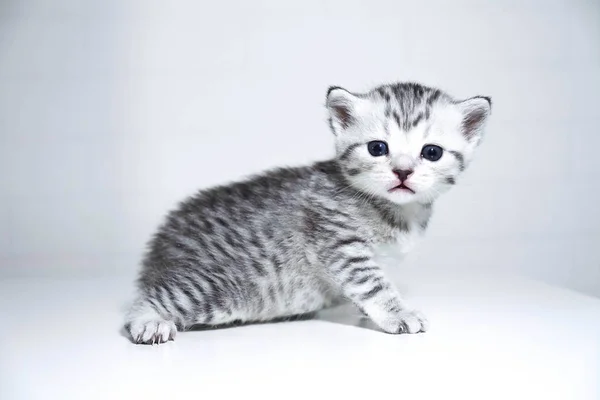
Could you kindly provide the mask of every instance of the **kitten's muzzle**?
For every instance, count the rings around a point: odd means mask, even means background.
[[[397,169],[398,170],[393,170],[393,172],[399,180],[399,184],[388,191],[391,192],[398,190],[403,190],[414,194],[415,192],[414,190],[404,183],[408,180],[408,179],[410,175],[412,175],[414,171],[413,170],[409,170]]]

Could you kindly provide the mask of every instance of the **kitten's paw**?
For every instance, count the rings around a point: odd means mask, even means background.
[[[167,342],[169,340],[174,340],[177,331],[175,325],[172,321],[160,320],[152,320],[148,321],[135,321],[130,324],[128,330],[135,344],[159,344]]]
[[[429,326],[428,322],[424,315],[418,311],[414,310],[405,310],[400,313],[400,319],[398,328],[397,333],[411,333],[426,332]]]

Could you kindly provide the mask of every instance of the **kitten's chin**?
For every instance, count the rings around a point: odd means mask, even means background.
[[[401,205],[406,204],[417,202],[420,200],[420,196],[416,193],[411,191],[400,189],[402,190],[395,190],[387,193],[387,199],[394,203]]]
[[[396,190],[389,191],[386,196],[387,199],[392,202],[399,205],[415,203],[430,203],[438,197],[433,195],[429,192],[425,191],[419,191],[399,189],[394,189]]]

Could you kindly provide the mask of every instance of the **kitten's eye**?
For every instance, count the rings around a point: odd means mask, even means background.
[[[375,157],[382,156],[388,154],[388,146],[386,142],[382,141],[372,141],[368,143],[368,150],[371,155]]]
[[[421,154],[421,158],[422,157],[430,161],[437,161],[441,158],[443,154],[443,150],[440,146],[434,145],[425,145],[422,150]]]

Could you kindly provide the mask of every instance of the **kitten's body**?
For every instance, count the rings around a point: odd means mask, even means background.
[[[392,189],[381,191],[373,185],[387,182],[380,169],[393,169],[397,162],[406,163],[406,157],[400,160],[376,158],[380,164],[372,164],[373,159],[361,146],[366,140],[379,138],[383,135],[426,134],[425,122],[434,119],[433,101],[429,104],[428,99],[452,101],[439,91],[418,86],[409,105],[398,96],[397,111],[391,99],[395,85],[370,93],[381,102],[381,106],[368,111],[347,103],[347,95],[362,102],[345,91],[338,100],[329,94],[328,105],[332,113],[332,128],[337,137],[338,157],[306,167],[274,170],[246,181],[202,191],[182,203],[168,217],[150,243],[139,281],[139,294],[128,316],[128,329],[137,343],[164,342],[177,331],[196,324],[219,325],[234,322],[262,321],[314,312],[344,299],[350,299],[383,330],[392,333],[425,331],[427,327],[425,318],[405,306],[393,284],[386,278],[377,261],[381,246],[395,244],[400,251],[407,251],[414,241],[426,229],[436,194],[452,184],[470,156],[469,141],[458,145],[456,136],[447,143],[449,153],[443,171],[443,187],[416,189],[414,193]],[[352,138],[351,127],[362,125],[357,137]],[[344,106],[341,117],[335,107]],[[405,139],[402,148],[411,148]],[[385,121],[376,129],[375,121]],[[392,130],[390,120],[398,125]]]

